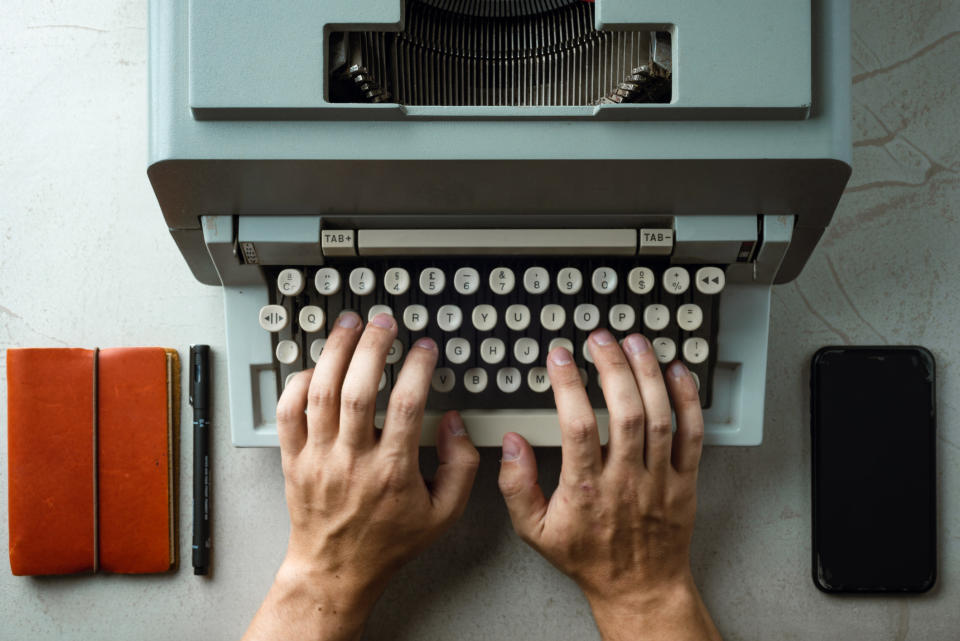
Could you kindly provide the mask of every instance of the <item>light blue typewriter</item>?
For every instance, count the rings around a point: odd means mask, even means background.
[[[570,348],[605,431],[604,400],[585,340],[591,329],[604,324],[620,338],[639,330],[651,339],[662,364],[681,358],[698,378],[709,444],[750,445],[761,443],[771,287],[797,277],[830,220],[850,173],[849,9],[846,2],[807,0],[595,0],[177,0],[150,3],[150,164],[148,173],[171,234],[198,280],[224,287],[232,438],[236,446],[277,446],[274,406],[289,374],[314,365],[337,314],[349,308],[367,317],[382,311],[396,316],[400,329],[379,384],[382,410],[407,348],[421,335],[433,336],[442,351],[430,392],[423,443],[433,442],[437,418],[448,408],[459,408],[479,445],[499,445],[503,432],[518,431],[536,445],[558,445],[560,436],[543,359],[554,344]]]

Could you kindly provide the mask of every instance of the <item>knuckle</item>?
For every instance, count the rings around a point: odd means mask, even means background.
[[[651,434],[659,436],[669,436],[672,432],[672,424],[669,419],[661,418],[656,418],[649,421],[647,425],[647,429]]]
[[[588,442],[597,430],[596,422],[593,417],[583,416],[578,416],[571,419],[567,422],[566,430],[567,434],[573,443],[578,444],[582,444]]]
[[[658,379],[661,375],[659,363],[654,359],[650,359],[643,363],[639,367],[639,373],[642,378],[647,379]]]
[[[336,390],[331,385],[311,385],[308,392],[308,404],[314,406],[320,406],[331,405],[335,402],[336,396]]]
[[[419,396],[397,389],[391,396],[388,407],[392,409],[398,419],[405,423],[413,422],[417,419],[423,406],[423,402]]]
[[[642,408],[631,408],[619,414],[616,418],[617,425],[621,431],[630,433],[637,432],[643,429],[645,418]]]
[[[302,410],[299,410],[290,403],[281,401],[277,406],[276,417],[279,424],[284,425],[288,425],[296,422],[303,414]]]
[[[353,391],[345,391],[342,398],[341,405],[344,411],[353,414],[362,414],[367,412],[371,406],[370,399],[364,394]]]

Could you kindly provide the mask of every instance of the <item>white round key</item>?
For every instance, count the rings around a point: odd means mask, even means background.
[[[599,310],[597,306],[589,303],[585,303],[577,306],[574,311],[574,324],[580,331],[591,331],[598,326],[600,318]]]
[[[458,336],[447,341],[445,349],[446,356],[449,361],[456,364],[461,364],[469,360],[471,349],[470,343],[465,339]]]
[[[657,359],[662,364],[670,363],[676,356],[677,350],[675,342],[671,339],[666,337],[658,337],[653,339],[652,346]]]
[[[699,337],[692,337],[685,340],[682,347],[683,356],[686,361],[693,364],[698,364],[704,362],[709,355],[709,345],[706,339]]]
[[[486,304],[482,304],[474,307],[471,315],[473,326],[479,331],[490,331],[496,326],[497,320],[497,310],[492,305]]]
[[[678,295],[686,292],[690,284],[690,279],[689,272],[684,268],[675,266],[665,270],[662,277],[664,290],[670,293]]]
[[[501,339],[493,337],[488,337],[481,342],[480,349],[481,360],[489,364],[497,364],[502,361],[506,354],[506,348],[504,343]]]
[[[521,384],[521,373],[517,368],[511,367],[506,367],[498,370],[496,377],[497,388],[504,393],[512,393],[517,391]]]
[[[725,285],[725,274],[723,270],[717,267],[711,266],[699,268],[695,275],[695,283],[697,290],[704,294],[711,295],[717,294],[721,292]]]
[[[361,295],[367,295],[373,292],[376,285],[376,281],[374,273],[371,269],[364,267],[359,267],[352,270],[348,278],[349,287],[354,294]]]
[[[464,267],[457,270],[454,275],[454,287],[457,292],[464,295],[469,295],[478,291],[480,283],[480,276],[476,269],[469,267]]]
[[[286,377],[284,381],[284,388],[289,385],[290,381],[300,372],[290,372]]]
[[[411,279],[408,271],[401,267],[395,267],[387,270],[384,274],[383,284],[387,292],[393,295],[401,295],[405,293],[409,290]]]
[[[372,305],[368,311],[368,321],[372,321],[375,316],[382,313],[387,314],[393,317],[393,311],[391,307],[387,305],[378,304],[378,305]]]
[[[561,293],[571,295],[579,293],[582,287],[583,281],[583,277],[581,271],[574,267],[568,267],[560,270],[557,275],[557,288]]]
[[[644,325],[651,330],[656,331],[660,331],[669,325],[670,315],[669,309],[665,305],[659,304],[650,304],[644,310],[643,317]]]
[[[557,347],[564,347],[572,356],[574,349],[572,341],[566,338],[559,338],[559,337],[551,340],[548,346],[548,354],[553,351]]]
[[[515,286],[515,275],[511,268],[505,267],[497,267],[492,270],[489,277],[489,287],[495,294],[504,295],[511,293]]]
[[[695,383],[696,387],[699,392],[700,389],[700,381],[699,377],[696,372],[691,371],[690,374],[692,377]]]
[[[545,293],[549,288],[550,280],[549,275],[546,269],[542,267],[535,266],[525,270],[523,277],[523,282],[524,288],[527,293],[535,295]]]
[[[403,353],[403,344],[399,339],[394,339],[386,355],[386,363],[391,364],[395,364],[400,360]]]
[[[541,309],[540,318],[540,322],[544,329],[552,331],[556,331],[562,328],[566,319],[566,313],[564,308],[556,304],[548,304]]]
[[[340,291],[342,284],[341,278],[339,273],[335,268],[325,267],[318,270],[315,276],[314,283],[317,290],[320,294],[328,296],[336,294]]]
[[[323,328],[325,320],[324,310],[318,306],[309,305],[303,307],[300,311],[298,317],[299,326],[307,333],[312,333],[318,331]]]
[[[456,379],[455,372],[451,369],[446,367],[436,368],[433,374],[431,382],[431,386],[435,391],[443,393],[449,392],[455,387]]]
[[[508,307],[505,313],[506,315],[505,322],[509,329],[516,331],[521,331],[525,329],[529,326],[531,319],[531,314],[529,309],[526,305],[520,304],[513,304]]]
[[[529,370],[527,374],[527,382],[530,389],[535,392],[541,393],[550,389],[550,382],[547,370],[545,367],[534,367]]]
[[[260,308],[258,317],[259,323],[262,328],[270,332],[277,332],[287,328],[289,321],[287,311],[283,306],[277,305],[267,305]]]
[[[591,284],[594,291],[599,294],[609,294],[616,290],[618,279],[616,271],[608,267],[600,267],[594,270],[591,279]]]
[[[378,383],[378,391],[382,391],[385,388],[387,380],[386,371],[384,370],[381,374],[381,376]]]
[[[640,295],[644,295],[652,291],[655,283],[655,277],[653,272],[650,268],[644,267],[635,267],[629,272],[627,283],[631,292]]]
[[[411,331],[420,331],[427,327],[429,319],[429,312],[423,305],[416,304],[405,307],[403,314],[403,321],[406,328]]]
[[[582,353],[585,360],[590,363],[595,363],[590,352],[589,345],[589,339],[585,339],[582,345]]]
[[[632,306],[624,304],[616,304],[611,307],[609,311],[609,322],[611,327],[618,331],[627,331],[632,328],[636,320],[636,313]]]
[[[485,369],[479,367],[475,367],[467,370],[464,374],[464,384],[467,390],[472,393],[480,393],[486,389],[488,381],[488,376]]]
[[[310,356],[314,363],[318,362],[327,338],[319,338],[312,341],[310,347]]]
[[[436,295],[441,293],[445,286],[445,274],[441,269],[433,267],[429,267],[422,270],[419,277],[419,285],[422,292],[428,295]]]
[[[684,304],[678,307],[676,314],[677,325],[683,330],[688,331],[695,331],[702,325],[703,319],[703,313],[701,308],[695,304]]]
[[[462,326],[463,316],[461,309],[456,305],[448,304],[440,307],[437,312],[437,325],[444,331],[449,332],[453,332],[457,330]]]
[[[303,291],[306,281],[303,272],[298,269],[290,268],[286,268],[281,271],[277,280],[278,289],[283,296],[297,296]]]
[[[299,357],[300,353],[300,349],[298,344],[291,340],[280,340],[277,344],[275,352],[277,360],[284,364],[290,364],[296,361]]]
[[[517,340],[514,344],[513,352],[516,360],[523,364],[529,364],[535,362],[539,355],[539,343],[533,339],[528,337],[524,337]]]

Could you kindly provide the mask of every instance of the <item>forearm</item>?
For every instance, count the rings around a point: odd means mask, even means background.
[[[691,578],[673,587],[654,591],[648,594],[626,595],[619,598],[588,598],[599,630],[604,641],[722,641],[720,636]]]
[[[305,641],[353,641],[359,638],[371,606],[366,600],[353,596],[355,590],[333,584],[337,581],[315,577],[285,563],[278,573],[274,582],[242,641],[268,641],[292,639],[301,639]]]

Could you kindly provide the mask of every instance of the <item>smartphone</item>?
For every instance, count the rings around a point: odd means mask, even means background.
[[[813,356],[811,373],[813,581],[820,590],[831,593],[907,593],[928,591],[936,582],[936,469],[935,361],[929,351],[921,347],[824,347]]]

